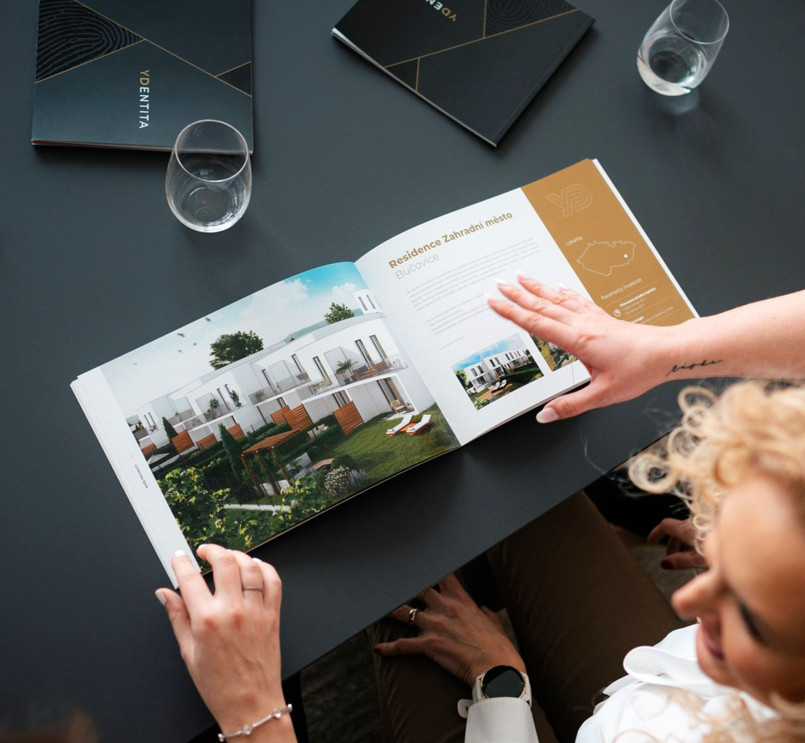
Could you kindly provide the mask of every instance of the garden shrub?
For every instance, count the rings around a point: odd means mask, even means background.
[[[366,486],[366,478],[364,474],[358,471],[345,466],[339,467],[330,469],[324,479],[324,489],[326,493],[336,500],[340,500]]]

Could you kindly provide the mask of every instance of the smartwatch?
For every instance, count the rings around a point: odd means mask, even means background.
[[[484,674],[477,676],[473,691],[473,702],[477,702],[483,699],[505,697],[521,698],[531,706],[531,692],[530,685],[527,675],[509,665],[498,665],[488,669]]]

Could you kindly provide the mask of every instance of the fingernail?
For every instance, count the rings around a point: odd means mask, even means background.
[[[186,557],[187,555],[184,550],[178,550],[174,553],[174,557]]]
[[[254,562],[258,563],[262,563],[263,561],[256,557],[253,558]]]
[[[375,654],[380,655],[381,655],[381,650],[379,646],[374,646],[373,651]]]
[[[559,420],[559,415],[554,408],[545,408],[539,412],[536,417],[537,422],[542,424],[551,423]]]
[[[569,291],[569,288],[562,282],[558,282],[558,287],[559,291]]]
[[[497,278],[495,280],[497,285],[503,287],[509,287],[512,285],[511,284],[503,279]]]
[[[663,569],[667,570],[671,569],[671,564],[669,560],[665,559],[663,559],[660,564]]]
[[[162,590],[157,590],[155,593],[156,596],[161,605],[164,607],[166,606],[166,599],[164,595],[161,591]]]

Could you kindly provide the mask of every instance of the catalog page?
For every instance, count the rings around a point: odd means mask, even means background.
[[[496,281],[515,283],[519,271],[552,286],[564,285],[592,299],[614,316],[637,322],[674,324],[693,316],[692,308],[597,163],[588,160],[534,183],[427,222],[385,242],[357,261],[357,267],[383,303],[383,308],[462,444],[506,421],[590,379],[583,365],[563,350],[529,334],[489,310],[485,295],[497,295]]]
[[[180,548],[190,554],[205,541],[248,550],[351,496],[418,463],[457,447],[458,441],[383,314],[379,304],[352,263],[339,263],[316,268],[271,286],[197,320],[80,377],[72,387],[169,575],[171,555]]]

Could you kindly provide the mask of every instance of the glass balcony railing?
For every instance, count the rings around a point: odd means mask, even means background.
[[[325,379],[306,388],[314,395],[320,394],[357,382],[407,368],[407,365],[401,357],[393,357],[371,364],[357,364],[336,372],[334,379]]]

